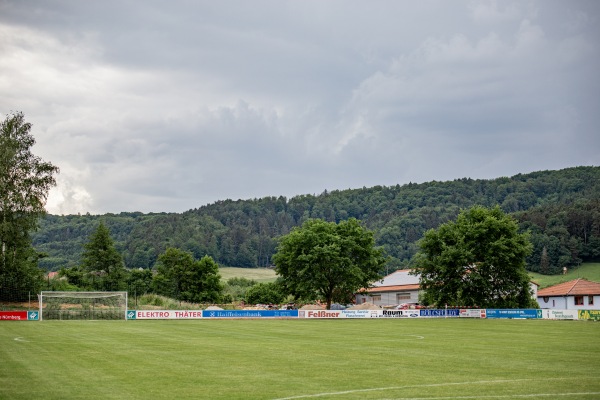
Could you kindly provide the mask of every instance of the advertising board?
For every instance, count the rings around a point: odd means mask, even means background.
[[[26,311],[0,311],[0,320],[3,321],[11,321],[24,320],[28,320],[28,312]]]
[[[419,310],[420,314],[419,313],[420,317],[459,317],[460,313],[460,309],[421,309]]]
[[[203,313],[203,318],[298,318],[298,310],[205,310]]]
[[[299,310],[297,315],[301,318],[342,318],[342,310]]]
[[[532,309],[486,309],[486,318],[491,319],[497,318],[520,319],[531,319],[542,318],[542,310]]]
[[[298,310],[298,318],[322,318],[320,319],[329,318],[358,318],[362,319],[369,318],[376,318],[380,317],[383,310],[377,310]]]
[[[578,319],[591,320],[593,320],[600,321],[600,310],[578,310]]]
[[[202,318],[202,310],[127,310],[127,320],[165,319],[198,319]]]
[[[383,318],[415,318],[420,317],[420,311],[418,310],[383,310],[378,313],[378,317]]]
[[[572,320],[578,320],[578,310],[562,310],[548,309],[544,309],[542,312],[542,318],[547,319],[555,319],[565,320],[563,319]]]
[[[459,314],[460,317],[467,318],[486,318],[486,310],[484,309],[460,309]]]
[[[377,318],[379,313],[383,310],[342,310],[340,316],[340,318]]]

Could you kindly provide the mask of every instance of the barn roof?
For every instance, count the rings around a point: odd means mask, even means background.
[[[386,276],[381,280],[373,283],[373,286],[365,289],[362,289],[358,292],[376,293],[417,290],[420,290],[419,280],[419,276],[410,275],[411,269],[404,269],[402,270],[398,270]]]
[[[411,270],[407,269],[398,270],[386,276],[380,281],[373,284],[377,287],[388,286],[406,285],[419,284],[419,275],[410,275]]]
[[[583,278],[579,278],[574,280],[573,280],[538,290],[537,295],[539,297],[562,296],[585,295],[600,295],[600,283],[589,281]]]

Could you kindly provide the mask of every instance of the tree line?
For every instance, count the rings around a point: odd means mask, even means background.
[[[408,266],[418,249],[417,243],[428,230],[455,219],[461,210],[477,205],[488,207],[496,206],[516,219],[521,232],[529,231],[533,249],[526,261],[527,270],[550,274],[559,273],[564,267],[573,268],[582,262],[600,259],[600,167],[577,167],[555,171],[542,171],[488,180],[463,178],[451,181],[326,191],[318,195],[301,195],[288,198],[282,196],[243,200],[223,200],[181,213],[142,214],[138,212],[98,215],[49,215],[40,221],[40,229],[32,233],[33,243],[36,249],[47,256],[40,260],[40,266],[49,271],[77,265],[81,257],[84,242],[101,220],[106,225],[115,241],[115,247],[122,254],[126,268],[151,269],[165,250],[171,247],[189,251],[197,260],[207,255],[220,265],[240,267],[267,267],[272,265],[278,238],[312,218],[337,223],[354,217],[374,232],[375,245],[383,247],[388,258],[386,268],[390,271]]]

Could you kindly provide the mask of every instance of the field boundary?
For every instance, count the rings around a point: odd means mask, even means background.
[[[141,320],[161,320],[226,319],[389,319],[442,318],[508,319],[540,319],[563,320],[593,320],[600,321],[600,310],[508,309],[428,309],[406,310],[392,310],[378,309],[376,310],[127,310],[126,319],[130,321]],[[39,321],[39,313],[36,309],[29,311],[0,311],[0,321]]]

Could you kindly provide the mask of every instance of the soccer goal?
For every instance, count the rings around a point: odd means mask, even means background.
[[[93,320],[103,320],[126,319],[127,309],[127,292],[72,292],[42,291],[39,296],[39,320],[80,320],[84,319]]]

